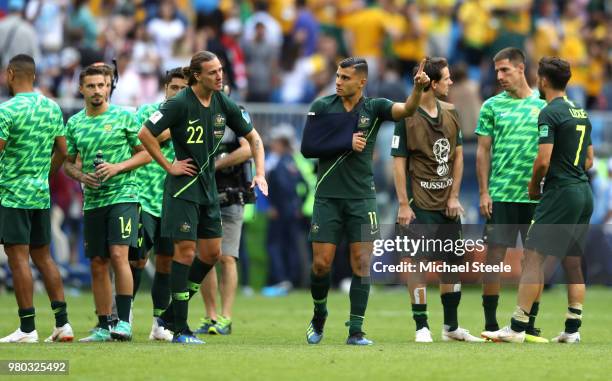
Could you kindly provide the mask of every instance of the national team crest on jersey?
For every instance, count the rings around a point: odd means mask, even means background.
[[[185,222],[179,227],[179,231],[183,233],[187,233],[191,231],[191,225],[189,223]]]
[[[370,118],[364,115],[360,115],[358,124],[358,128],[367,128],[370,124]]]
[[[318,233],[320,228],[318,224],[317,223],[313,223],[315,224],[312,224],[311,228],[311,232],[315,234]]]
[[[214,118],[214,126],[217,127],[223,127],[226,125],[226,121],[225,116],[224,116],[221,114],[216,114]]]

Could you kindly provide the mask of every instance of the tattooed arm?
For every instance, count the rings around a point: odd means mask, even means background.
[[[70,177],[91,188],[98,188],[100,185],[99,179],[95,175],[94,173],[83,173],[79,165],[77,165],[77,155],[68,155],[64,163],[64,172]]]
[[[264,158],[265,156],[263,144],[260,136],[257,131],[254,129],[244,136],[249,143],[252,155],[255,161],[256,174],[253,179],[252,187],[257,185],[263,194],[267,196],[268,192],[268,186],[265,177]]]

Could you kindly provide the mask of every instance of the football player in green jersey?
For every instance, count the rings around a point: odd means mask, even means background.
[[[365,337],[362,327],[370,290],[369,266],[374,240],[379,237],[379,230],[372,167],[373,152],[377,134],[383,121],[396,121],[414,114],[418,106],[418,96],[429,82],[429,78],[423,70],[425,59],[421,63],[415,77],[415,86],[411,95],[404,103],[395,103],[383,98],[369,98],[362,95],[367,82],[368,72],[367,61],[362,58],[350,57],[340,62],[336,72],[336,94],[319,98],[311,106],[309,116],[315,117],[325,114],[334,114],[336,124],[351,123],[346,120],[357,113],[356,131],[353,135],[353,150],[334,156],[320,159],[310,234],[313,250],[313,261],[311,275],[311,293],[314,305],[314,315],[307,328],[306,339],[309,344],[318,344],[322,339],[324,326],[327,316],[327,296],[330,285],[330,270],[341,235],[346,234],[350,248],[350,260],[353,273],[350,291],[349,335],[346,342],[350,345],[371,345],[372,341]]]
[[[0,342],[38,342],[38,336],[35,326],[35,311],[33,303],[33,283],[30,265],[30,257],[42,275],[55,317],[56,323],[52,334],[45,342],[73,341],[73,331],[68,321],[62,281],[57,267],[50,254],[51,233],[49,176],[57,171],[66,157],[66,144],[63,117],[60,107],[54,102],[43,96],[34,92],[35,63],[32,57],[21,54],[11,58],[7,67],[7,83],[12,99],[0,105],[0,153],[2,157],[0,164],[0,237],[4,245],[13,278],[15,295],[19,309],[20,327],[12,334],[2,338]]]
[[[161,214],[164,184],[166,173],[156,162],[152,162],[136,170],[136,174],[140,184],[140,217],[138,247],[130,247],[130,262],[134,284],[134,299],[139,288],[142,272],[146,264],[148,252],[153,248],[155,249],[155,271],[151,293],[153,305],[153,323],[149,339],[171,341],[173,336],[171,332],[157,323],[157,318],[168,306],[170,299],[170,287],[169,280],[173,249],[173,243],[169,238],[161,236]],[[187,86],[187,80],[181,67],[167,71],[164,82],[165,100],[170,99]],[[174,160],[174,151],[170,137],[170,133],[167,129],[157,137],[163,154],[169,160]],[[139,126],[143,124],[153,113],[159,109],[161,102],[140,106],[137,111],[136,118]]]
[[[593,210],[593,198],[586,171],[592,167],[594,154],[591,142],[591,124],[585,111],[566,97],[565,88],[571,76],[570,66],[568,62],[556,57],[542,57],[538,67],[538,87],[542,96],[546,99],[547,105],[541,112],[538,119],[539,137],[539,150],[533,165],[533,173],[528,186],[529,198],[540,200],[535,212],[534,219],[527,235],[525,255],[519,288],[517,304],[510,326],[491,333],[488,338],[498,341],[525,342],[525,331],[529,322],[529,312],[540,293],[539,284],[544,281],[543,266],[545,259],[552,256],[562,260],[568,287],[568,309],[566,314],[565,329],[553,342],[579,343],[583,304],[586,291],[581,266],[581,257],[584,252],[588,226]],[[545,178],[542,193],[541,182]]]
[[[537,202],[529,199],[524,187],[531,175],[531,167],[537,152],[537,120],[540,110],[546,105],[537,92],[530,89],[525,76],[526,63],[524,54],[519,48],[504,48],[496,54],[493,59],[498,81],[504,91],[497,95],[486,100],[482,106],[476,131],[478,137],[477,160],[477,174],[480,191],[480,212],[487,220],[485,235],[487,243],[487,252],[486,263],[492,265],[499,264],[504,258],[508,247],[515,247],[519,232],[524,245],[528,228]],[[491,272],[483,275],[483,305],[485,317],[485,333],[499,329],[496,314],[500,289],[500,273]],[[536,302],[530,312],[531,320],[527,332],[529,341],[538,342],[547,342],[539,336],[539,331],[534,325],[540,302]]]
[[[232,333],[232,324],[233,308],[238,282],[238,275],[237,262],[239,255],[245,205],[255,200],[248,200],[251,190],[246,193],[248,187],[247,180],[251,174],[244,171],[251,171],[251,160],[252,156],[249,144],[245,139],[237,136],[230,128],[226,127],[215,160],[215,176],[221,209],[221,217],[223,228],[223,236],[221,246],[221,256],[219,260],[220,274],[219,280],[216,271],[209,271],[202,282],[200,290],[205,306],[206,315],[201,321],[201,325],[194,333],[201,334],[226,335]],[[217,314],[217,290],[219,290],[221,301],[221,314]],[[230,95],[230,86],[224,85],[224,93]],[[239,106],[243,112],[248,113],[245,107]]]
[[[85,253],[91,259],[92,287],[99,325],[92,334],[80,341],[108,341],[112,338],[120,340],[131,340],[132,332],[129,317],[133,288],[133,282],[128,260],[128,247],[136,245],[138,220],[137,205],[139,191],[134,169],[152,160],[137,138],[138,126],[133,115],[129,112],[107,102],[107,88],[104,69],[90,66],[81,71],[79,79],[80,89],[85,101],[85,108],[70,118],[67,124],[68,157],[65,164],[66,174],[84,184],[84,227]],[[109,272],[109,263],[115,274],[116,303],[119,322],[112,327],[108,326],[112,303],[112,293]],[[82,157],[82,169],[76,165],[77,153]]]
[[[188,301],[197,292],[204,277],[221,256],[221,216],[214,174],[214,158],[222,139],[226,125],[248,141],[255,161],[256,171],[252,185],[257,187],[267,196],[267,185],[264,175],[264,148],[258,133],[253,129],[248,114],[241,111],[239,107],[222,92],[223,82],[223,69],[219,60],[212,52],[200,51],[193,56],[190,63],[188,86],[162,105],[145,123],[139,134],[140,139],[151,155],[167,172],[162,213],[162,235],[174,239],[174,252],[170,280],[172,291],[172,303],[160,317],[161,322],[173,324],[174,343],[200,344],[204,343],[194,336],[187,324]],[[164,157],[156,137],[169,128],[176,155],[175,161],[171,162]],[[199,255],[196,256],[196,243]]]

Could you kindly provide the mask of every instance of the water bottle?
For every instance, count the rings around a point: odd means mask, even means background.
[[[94,158],[93,163],[94,171],[95,171],[97,167],[105,162],[104,158],[103,153],[100,149],[99,151],[97,151],[95,159]],[[101,186],[100,186],[102,189],[102,182],[100,178],[98,176],[98,181],[99,181]]]
[[[102,164],[106,161],[104,161],[103,153],[100,149],[98,152],[97,150],[96,156],[93,162],[94,170],[96,169],[98,165]]]

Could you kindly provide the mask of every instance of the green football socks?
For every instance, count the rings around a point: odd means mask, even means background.
[[[578,332],[581,325],[582,311],[582,305],[574,305],[569,307],[568,306],[568,311],[566,315],[565,328],[565,332],[570,334]]]
[[[412,304],[412,312],[413,318],[416,324],[416,329],[417,331],[423,328],[429,328],[428,323],[428,319],[427,304]]]
[[[133,280],[133,297],[134,299],[140,286],[143,269],[139,268],[131,267],[132,276]]]
[[[349,331],[349,335],[359,332],[362,332],[362,327],[368,301],[370,289],[370,277],[362,277],[355,275],[353,275],[349,293],[350,303]]]
[[[327,315],[327,297],[331,282],[331,273],[328,273],[322,276],[316,276],[312,270],[310,275],[311,281],[311,293],[313,301],[314,307],[314,314],[318,316],[322,317]]]
[[[163,311],[167,308],[170,300],[170,274],[166,273],[156,272],[154,276],[153,282],[151,290],[151,294],[153,305],[153,317],[159,317]]]
[[[172,301],[167,309],[162,316],[165,321],[174,322],[175,334],[184,331],[187,327],[187,321],[189,294],[187,289],[189,266],[173,261],[172,264],[170,279],[172,295]]]

